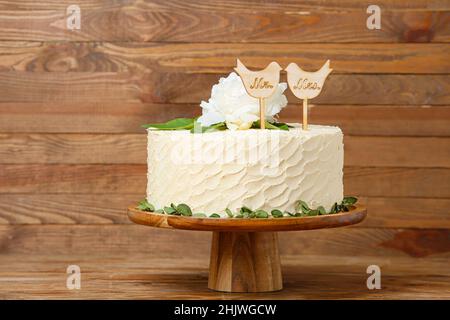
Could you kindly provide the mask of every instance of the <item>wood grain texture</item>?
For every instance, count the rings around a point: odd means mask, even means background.
[[[386,299],[449,298],[450,224],[450,168],[449,164],[450,108],[450,2],[437,0],[377,1],[382,10],[382,30],[366,29],[367,5],[355,0],[267,1],[181,0],[112,1],[78,0],[82,13],[81,31],[66,31],[66,9],[70,0],[18,1],[0,0],[0,223],[0,298],[70,298],[238,299],[325,298]],[[327,59],[331,59],[333,71],[319,98],[314,100],[309,113],[310,123],[339,125],[345,133],[345,193],[358,195],[370,213],[363,223],[348,228],[279,234],[285,289],[282,293],[225,295],[207,290],[207,268],[210,237],[208,233],[161,230],[132,225],[126,217],[126,207],[144,197],[146,184],[145,133],[140,127],[141,123],[165,121],[177,117],[192,117],[200,113],[199,102],[209,98],[211,86],[234,66],[236,56],[251,68],[260,68],[274,59],[284,66],[295,61],[307,70],[315,70]],[[66,290],[66,267],[70,264],[80,264],[83,274],[83,289],[77,292]],[[366,267],[375,263],[382,268],[382,291],[366,289]],[[297,102],[281,112],[281,121],[301,122],[301,108]],[[298,101],[289,93],[290,103]]]
[[[19,193],[56,193],[61,194],[65,193],[94,194],[108,193],[117,194],[145,194],[147,165],[122,164],[112,165],[103,164],[95,165],[37,164],[30,165],[0,165],[0,193],[14,194]],[[450,187],[448,183],[450,176],[450,168],[405,168],[397,167],[393,168],[359,167],[346,167],[344,171],[344,178],[345,194],[350,195],[377,197],[412,197],[435,198],[450,198]]]
[[[344,256],[310,256],[299,255],[282,257],[284,280],[284,291],[269,293],[222,293],[207,289],[208,267],[208,258],[194,258],[181,255],[176,258],[161,258],[156,255],[157,251],[147,256],[135,255],[121,256],[104,254],[100,256],[91,255],[81,258],[62,254],[26,255],[2,255],[0,267],[0,299],[7,299],[187,299],[214,299],[218,300],[237,299],[295,299],[450,299],[448,261],[437,259],[414,259],[399,257],[384,257]],[[67,277],[66,271],[67,265],[76,263],[80,265],[82,273],[82,290],[67,290],[65,285]],[[382,290],[368,290],[366,286],[366,267],[372,264],[378,264],[382,271]]]
[[[0,103],[0,113],[5,116],[0,118],[0,131],[5,132],[47,132],[51,133],[60,132],[83,133],[145,133],[141,125],[147,122],[163,122],[178,117],[193,117],[200,114],[199,105],[172,104],[168,105],[161,104],[141,103],[99,102],[93,101],[82,103],[64,101],[49,103]],[[450,114],[450,107],[447,112]]]
[[[324,3],[320,0],[296,1],[281,0],[276,3],[270,3],[260,0],[255,0],[251,2],[247,2],[238,0],[233,2],[221,0],[211,0],[206,4],[201,0],[193,0],[188,3],[175,0],[168,3],[162,0],[148,0],[147,3],[156,8],[171,8],[175,6],[177,8],[194,8],[200,11],[204,10],[209,11],[211,7],[218,7],[234,11],[251,11],[260,8],[275,10],[282,10],[286,9],[293,10],[302,10],[310,8],[320,8],[323,12],[335,11],[338,9],[349,11],[354,10],[358,10],[362,7],[359,2],[355,0],[331,0]],[[433,8],[436,10],[444,10],[448,8],[447,3],[439,0],[431,0],[426,3],[420,0],[411,0],[407,3],[402,1],[384,0],[380,0],[378,5],[388,7],[393,10],[402,11],[426,9]],[[70,2],[67,0],[55,1],[57,0],[49,0],[41,2],[37,2],[25,0],[14,1],[8,0],[4,0],[1,4],[0,9],[7,8],[21,10],[42,10],[50,6],[59,9],[65,9]],[[79,2],[84,8],[95,9],[102,9],[112,4],[94,0],[80,0]],[[114,8],[120,8],[124,5],[118,2]],[[137,1],[131,1],[127,4],[132,5]]]
[[[382,168],[360,167],[346,167],[344,170],[344,194],[351,194],[374,197],[413,197],[436,198],[449,198],[450,194],[450,170],[446,169],[432,168]]]
[[[0,165],[0,193],[68,193],[91,194],[102,194],[106,193],[117,194],[137,193],[145,195],[146,179],[146,165],[131,165],[127,164],[113,165],[97,164],[99,165]]]
[[[208,259],[211,234],[207,232],[201,232],[182,230],[171,230],[134,225],[14,225],[8,226],[0,225],[0,256],[21,254],[46,255],[65,255],[77,258],[112,256],[122,257],[137,255],[144,257],[155,256],[162,258],[186,257]],[[418,258],[448,260],[450,256],[450,229],[396,229],[374,228],[358,228],[349,226],[335,229],[325,229],[296,232],[279,232],[281,256],[304,255],[320,255],[332,257],[352,257],[359,256],[389,258],[396,257],[410,258],[412,262]]]
[[[126,208],[131,203],[140,201],[145,196],[141,194],[67,194],[0,194],[0,224],[110,224],[127,224],[131,223],[126,214]]]
[[[273,232],[213,232],[211,248],[210,265],[208,283],[208,288],[218,291],[231,292],[271,292],[281,290],[283,286],[277,233]]]
[[[369,44],[365,43],[345,44],[310,44],[302,46],[293,43],[279,44],[257,43],[253,44],[223,43],[187,43],[179,44],[171,43],[113,42],[24,42],[6,41],[0,43],[0,71],[57,72],[137,72],[180,72],[205,74],[230,73],[235,66],[237,56],[248,68],[257,70],[265,68],[270,61],[277,61],[283,68],[293,61],[306,70],[318,70],[328,58],[335,74],[343,73],[416,74],[450,74],[450,44]]]
[[[358,199],[366,206],[369,213],[365,220],[356,226],[361,227],[408,228],[413,228],[424,229],[428,228],[433,229],[446,228],[450,228],[450,212],[449,207],[450,203],[450,199],[405,198],[389,198],[371,197],[367,199]]]
[[[445,138],[417,137],[406,138],[402,137],[376,137],[354,136],[344,136],[345,166],[392,167],[398,166],[400,163],[402,167],[439,167],[446,168],[450,167],[450,139]]]
[[[178,216],[142,211],[133,206],[128,207],[128,216],[134,223],[152,227],[187,230],[223,232],[266,232],[289,231],[312,230],[317,229],[341,227],[356,224],[362,221],[366,216],[367,212],[366,207],[360,204],[356,204],[349,212],[345,212],[334,214],[306,217],[297,217],[269,218],[265,219],[251,218],[234,219],[204,218]]]
[[[0,164],[147,164],[147,135],[143,132],[139,134],[48,134],[0,134]],[[386,137],[344,136],[345,158],[345,166],[390,167],[396,167],[401,163],[402,167],[431,167],[450,168],[450,138],[416,137]],[[425,148],[429,152],[422,152]]]
[[[102,102],[104,103],[89,102],[78,104],[65,101],[60,103],[0,103],[0,132],[5,133],[43,132],[55,133],[144,133],[141,124],[149,122],[162,122],[178,117],[193,117],[200,114],[199,106],[192,104],[163,104]],[[356,105],[352,106],[322,105],[312,104],[309,113],[310,121],[315,124],[338,125],[346,135],[383,136],[450,136],[450,106],[396,106]],[[290,105],[280,113],[281,121],[292,122],[301,122],[301,107],[297,105]],[[423,124],[425,118],[427,125]]]
[[[73,32],[66,29],[66,19],[65,8],[72,3],[66,0],[58,3],[51,1],[45,1],[37,5],[26,2],[4,1],[0,10],[0,39],[13,40],[56,41],[55,40],[112,41],[235,42],[337,42],[449,42],[448,18],[450,9],[446,2],[433,1],[434,3],[415,1],[406,5],[399,2],[387,1],[377,2],[383,9],[383,28],[375,32],[366,28],[367,6],[355,1],[336,2],[306,1],[284,1],[271,4],[264,1],[236,1],[232,2],[218,1],[205,2],[201,1],[188,2],[174,1],[169,2],[155,1],[118,3],[79,1],[83,14],[81,30]]]
[[[143,194],[41,194],[0,194],[0,224],[131,224],[126,214],[126,208],[131,203],[136,203],[144,198]],[[375,227],[394,228],[411,228],[424,229],[428,228],[441,229],[450,229],[449,209],[450,205],[450,199],[404,198],[384,198],[372,197],[367,199],[363,198],[358,199],[368,208],[369,215],[364,221],[356,226],[367,228]]]
[[[147,138],[145,130],[140,134],[39,134],[0,134],[0,163],[27,163],[56,164],[60,163],[73,164],[106,164],[110,163],[147,164],[147,159],[146,149],[147,143]]]
[[[309,118],[312,123],[327,125],[336,125],[340,127],[346,135],[385,136],[447,136],[450,132],[450,127],[446,120],[450,120],[450,116],[446,113],[450,111],[447,107],[432,107],[428,105],[416,106],[338,106],[332,105],[328,106],[316,105],[309,111]],[[286,119],[292,121],[298,121],[299,115],[298,108],[288,108],[281,113],[282,119]]]
[[[0,102],[9,102],[90,103],[94,100],[98,103],[127,102],[164,103],[198,103],[202,100],[207,100],[210,96],[212,85],[218,82],[221,74],[154,73],[80,72],[46,72],[42,73],[12,72],[0,72]],[[313,101],[318,104],[354,104],[403,105],[450,105],[450,75],[402,75],[364,74],[331,74],[328,79],[320,96]],[[289,101],[297,101],[290,92],[286,92]]]

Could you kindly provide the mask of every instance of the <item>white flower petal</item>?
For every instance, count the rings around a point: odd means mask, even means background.
[[[250,129],[250,126],[251,128],[253,122],[244,122],[240,124],[239,129],[240,130],[246,130]]]
[[[202,126],[207,127],[205,126],[210,126],[217,123],[225,121],[225,117],[221,114],[217,112],[214,110],[204,110],[204,113],[197,120]]]
[[[231,122],[226,122],[226,125],[228,129],[233,130],[237,130],[239,128],[238,125],[235,124]]]
[[[208,102],[202,101],[200,105],[202,109],[202,116],[197,120],[204,126],[209,126],[216,123],[225,121],[227,126],[231,130],[235,130],[239,129],[244,130],[250,128],[252,123],[259,119],[259,100],[248,95],[240,77],[236,73],[232,72],[225,78],[220,78],[218,83],[212,87],[211,96]],[[266,100],[266,119],[272,121],[274,116],[280,112],[287,104],[287,99],[283,93],[287,88],[287,83],[279,83],[273,95]]]

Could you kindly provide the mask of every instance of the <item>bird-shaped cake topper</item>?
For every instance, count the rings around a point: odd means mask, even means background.
[[[303,100],[303,129],[308,130],[308,118],[307,114],[308,110],[307,106],[308,100],[317,97],[322,90],[324,82],[333,69],[329,68],[330,60],[327,60],[320,70],[313,72],[307,72],[303,70],[295,63],[290,63],[285,70],[287,71],[287,81],[290,89],[296,97]]]
[[[271,96],[275,91],[279,83],[281,67],[277,62],[271,62],[265,69],[258,71],[251,71],[247,69],[241,61],[237,58],[237,65],[234,69],[242,79],[245,88],[248,94],[253,97],[259,99],[260,111],[260,125],[261,129],[265,129],[265,99]]]

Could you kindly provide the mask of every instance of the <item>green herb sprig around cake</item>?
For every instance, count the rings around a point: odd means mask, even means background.
[[[228,219],[229,218],[234,218],[238,219],[247,218],[259,218],[263,219],[268,218],[299,217],[313,216],[334,214],[342,212],[347,212],[351,210],[357,202],[357,198],[352,196],[345,197],[340,204],[336,203],[332,206],[331,210],[328,213],[323,206],[320,206],[315,209],[311,209],[305,201],[300,200],[295,203],[295,212],[282,211],[278,209],[274,209],[269,212],[261,209],[253,210],[245,206],[241,207],[235,212],[228,208],[224,209]],[[155,207],[145,199],[138,203],[137,209],[144,211],[170,215],[187,216],[201,218],[222,218],[218,213],[207,214],[205,213],[193,213],[191,209],[188,205],[183,203],[176,205],[173,203],[161,209],[155,209]]]
[[[141,126],[147,129],[151,128],[158,130],[190,130],[191,133],[201,133],[221,131],[228,130],[225,122],[220,122],[206,127],[202,126],[198,121],[197,123],[197,118],[176,118],[163,123],[146,124]],[[293,127],[285,123],[272,121],[265,121],[266,129],[273,130],[288,130]],[[254,129],[260,129],[260,120],[253,122],[251,128]]]

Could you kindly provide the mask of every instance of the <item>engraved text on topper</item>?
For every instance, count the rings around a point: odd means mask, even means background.
[[[250,96],[259,99],[260,115],[260,128],[265,129],[266,116],[265,115],[265,99],[271,96],[275,91],[279,83],[280,77],[280,72],[282,69],[278,63],[272,61],[265,69],[258,71],[252,71],[246,68],[244,64],[237,58],[237,65],[235,70],[241,78],[244,85],[245,89]]]
[[[321,86],[316,82],[315,81],[311,81],[307,78],[300,78],[297,83],[293,88],[295,90],[299,89],[300,90],[310,89],[313,90],[321,90]]]
[[[246,68],[244,64],[238,59],[237,64],[235,70],[241,78],[243,82],[244,86],[246,90],[249,95],[255,98],[268,98],[274,93],[279,82],[281,68],[277,62],[271,62],[265,69],[257,71],[252,71]]]
[[[296,64],[292,63],[286,68],[288,84],[291,90],[296,97],[300,99],[311,99],[317,97],[320,93],[322,89],[325,80],[332,70],[329,66],[329,59],[321,68],[321,69],[315,72],[307,72],[303,70]]]
[[[307,72],[303,70],[295,63],[290,63],[286,69],[287,73],[287,80],[290,89],[296,97],[303,100],[303,130],[308,130],[308,100],[317,97],[321,92],[325,80],[332,70],[329,66],[330,62],[328,59],[319,71],[313,72]]]
[[[251,83],[249,88],[252,89],[271,89],[275,87],[268,81],[264,81],[266,80],[262,77],[255,77],[253,82]]]

